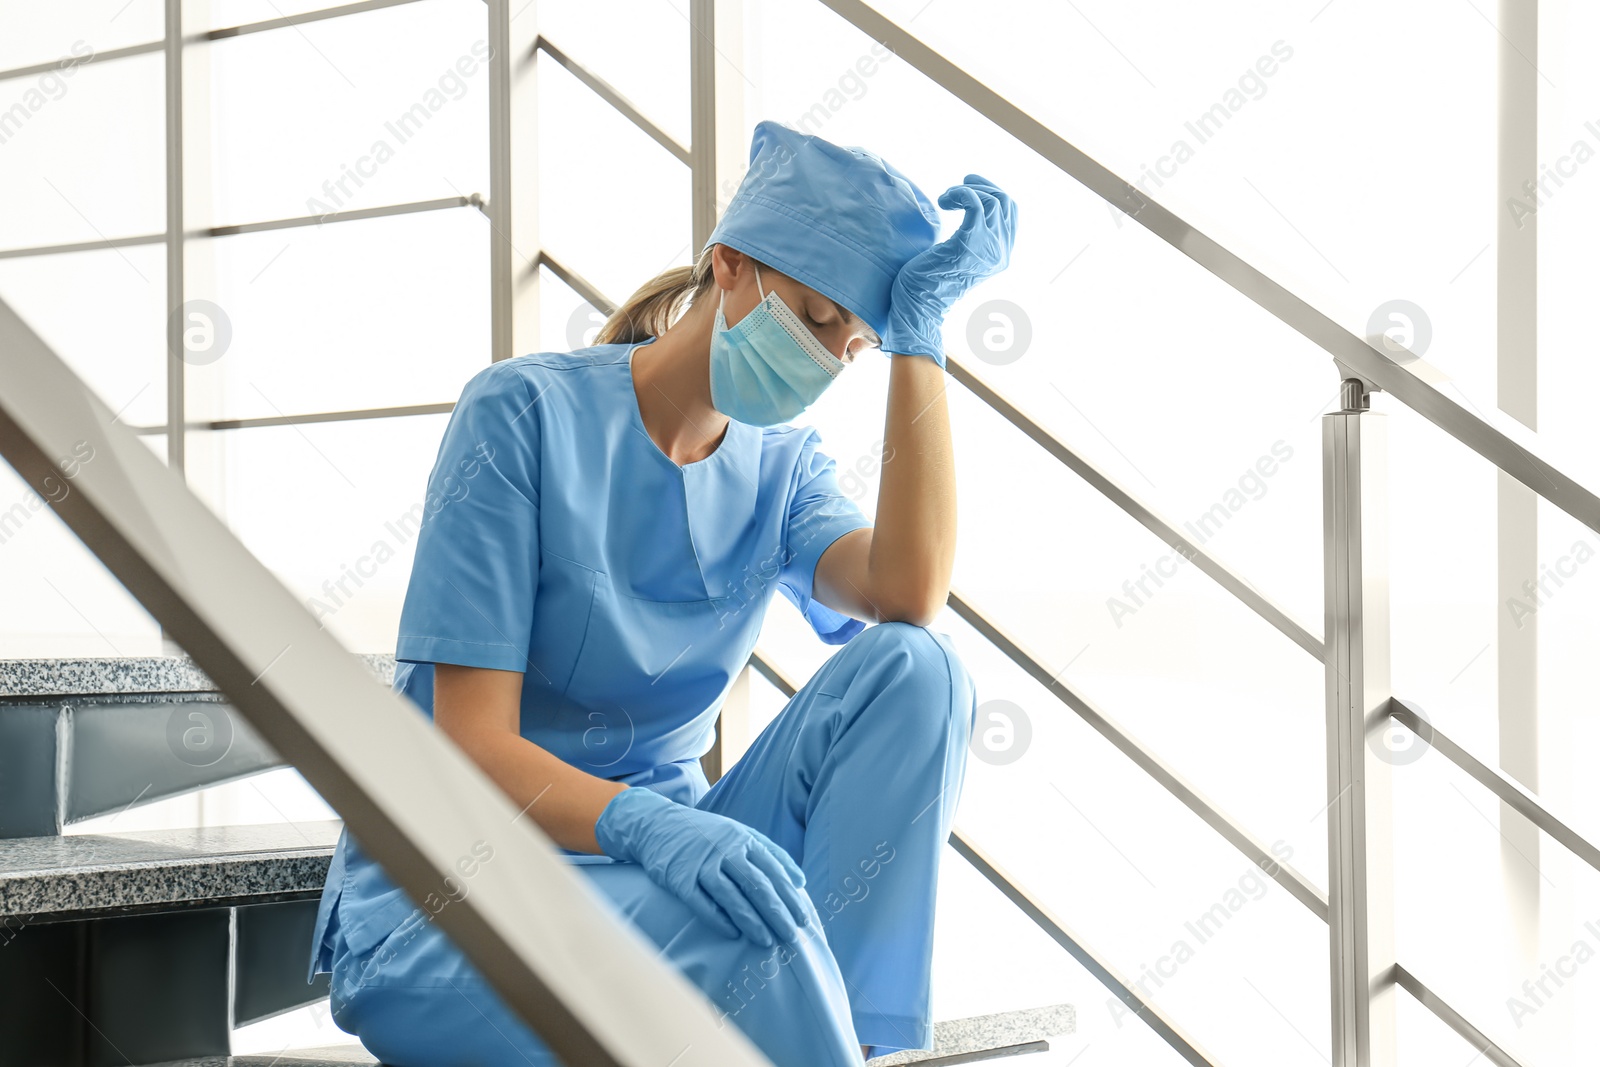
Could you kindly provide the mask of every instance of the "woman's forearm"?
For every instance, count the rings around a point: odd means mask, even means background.
[[[885,446],[876,517],[868,566],[874,599],[884,611],[926,622],[941,610],[948,595],[956,544],[956,491],[952,440],[946,398],[947,372],[930,358],[893,354],[885,428]]]
[[[435,664],[434,723],[483,770],[500,789],[560,847],[591,853],[602,852],[594,834],[594,826],[606,804],[626,786],[582,771],[518,734],[522,677],[521,673],[445,664]]]

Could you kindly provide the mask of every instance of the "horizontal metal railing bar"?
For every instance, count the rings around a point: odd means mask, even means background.
[[[1395,964],[1392,980],[1470,1044],[1488,1062],[1498,1067],[1524,1067],[1521,1063],[1471,1023],[1452,1006],[1402,966]]]
[[[360,0],[355,2],[271,19],[219,28],[208,31],[201,35],[204,39],[218,40],[301,25],[314,22],[419,2],[419,0]]]
[[[420,0],[362,0],[358,2],[272,19],[218,28],[196,35],[196,40],[213,41],[299,25],[401,5],[420,2]],[[59,69],[63,64],[76,66],[94,62],[101,62],[145,54],[163,52],[165,40],[155,40],[95,53],[81,58],[70,56],[46,62],[0,71],[0,80],[29,76]]]
[[[1391,698],[1387,708],[1389,715],[1402,724],[1543,831],[1596,870],[1600,870],[1600,849],[1545,808],[1537,798],[1518,784],[1480,761],[1436,726],[1419,716],[1411,704],[1399,698]]]
[[[413,213],[473,206],[481,207],[484,201],[478,193],[464,196],[453,196],[421,201],[398,203],[318,215],[296,216],[256,222],[212,227],[201,231],[204,236],[219,237],[332,223],[395,216]]]
[[[156,233],[117,238],[10,249],[0,249],[0,259],[39,256],[165,243],[166,233]]]
[[[139,55],[162,52],[164,48],[164,41],[156,40],[90,54],[86,56],[67,55],[54,60],[11,69],[0,72],[0,81],[35,75],[96,62],[102,62]]]
[[[1129,1008],[1131,1013],[1147,1025],[1187,1062],[1195,1067],[1214,1067],[1218,1063],[1208,1052],[1159,1006],[1142,998],[1129,981],[1046,906],[1017,881],[992,857],[957,828],[950,836],[950,845],[1042,930],[1064,949],[1099,982]]]
[[[1360,339],[1326,319],[1325,339],[1321,340],[1306,328],[1300,331],[1362,377],[1391,395],[1481,456],[1590,529],[1600,533],[1600,496],[1547,460],[1539,456]]]
[[[685,165],[691,165],[690,149],[646,116],[641,110],[610,84],[571,57],[547,38],[541,35],[535,41],[535,52],[542,50],[597,95],[659,144]]]
[[[1590,528],[1600,532],[1600,496],[1529,451],[1294,294],[1248,262],[1155,201],[863,0],[818,0],[868,36],[879,41],[942,88],[1127,215],[1365,379],[1381,388]]]
[[[1317,886],[1291,866],[1278,859],[1267,846],[1205,796],[1179,772],[1080,693],[1071,688],[1014,637],[954,589],[947,600],[951,608],[990,642],[1169,792],[1322,920],[1328,920],[1328,900]]]
[[[665,1050],[677,1050],[677,1067],[770,1066],[769,1061],[630,925],[558,854],[549,838],[471,761],[349,653],[184,482],[181,472],[165,466],[4,301],[0,301],[0,453],[35,490],[67,478],[68,493],[47,493],[55,512],[180,644],[272,748],[289,761],[342,816],[349,831],[477,967],[512,1010],[538,1033],[562,1062],[617,1067],[660,1067]]]
[[[1212,579],[1320,662],[1326,653],[1322,640],[1244,578],[1184,534],[1174,524],[1157,513],[1154,508],[1074,450],[952,355],[947,355],[947,365],[954,378],[1089,485],[1169,545],[1183,554]]]
[[[214,431],[384,418],[390,418],[451,413],[457,402],[445,402],[375,408],[257,417],[187,422],[184,427],[189,430]],[[145,435],[165,433],[168,429],[165,423],[130,427],[136,434]]]
[[[614,313],[618,305],[585,278],[550,255],[549,251],[541,250],[534,265],[536,270],[540,264],[548,269],[601,313],[608,316]]]
[[[950,834],[949,844],[1042,930],[1061,946],[1188,1062],[1196,1067],[1215,1067],[1215,1061],[1156,1005],[1143,999],[1135,989],[1103,956],[1092,949],[1033,894],[1019,884],[1001,865],[964,833],[957,829]],[[787,698],[795,696],[799,687],[758,648],[751,655],[749,665],[769,681]]]
[[[750,656],[749,665],[765,678],[787,698],[794,697],[800,688],[758,648]]]
[[[249,223],[225,225],[198,229],[189,235],[193,237],[219,237],[340,222],[352,221],[471,206],[481,207],[484,202],[478,193],[416,202],[408,202],[330,213],[326,215],[297,216]],[[164,243],[167,235],[162,233],[13,249],[0,249],[0,259],[50,255],[132,246]]]

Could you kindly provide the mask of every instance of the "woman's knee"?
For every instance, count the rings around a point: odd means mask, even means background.
[[[904,669],[895,683],[914,691],[918,704],[934,709],[948,708],[950,722],[971,729],[975,713],[975,684],[966,666],[948,636],[923,626],[898,621],[875,624],[855,637],[852,642],[866,642],[860,652],[874,662],[899,654],[903,657]]]

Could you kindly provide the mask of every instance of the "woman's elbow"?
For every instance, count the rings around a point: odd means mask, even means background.
[[[911,594],[887,598],[878,603],[878,622],[902,622],[921,627],[931,626],[944,607],[948,598],[948,589],[920,589]]]

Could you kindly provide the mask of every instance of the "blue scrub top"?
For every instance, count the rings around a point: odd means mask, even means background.
[[[802,613],[822,641],[842,645],[865,626],[811,599],[814,570],[821,553],[840,535],[872,524],[838,486],[833,460],[819,450],[820,436],[811,427],[756,427],[730,419],[724,439],[708,457],[680,468],[656,445],[643,424],[631,373],[632,344],[609,344],[563,353],[537,353],[492,364],[468,381],[447,426],[432,474],[399,627],[395,687],[431,718],[433,662],[523,671],[520,734],[587,773],[654,788],[690,804],[707,788],[698,760],[713,744],[717,711],[756,643],[774,584]],[[414,907],[346,833],[324,894],[314,945],[342,888],[341,927],[357,952],[379,941]],[[606,857],[567,852],[574,862],[608,861]]]

